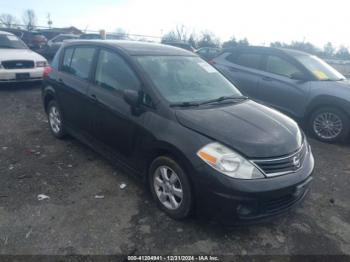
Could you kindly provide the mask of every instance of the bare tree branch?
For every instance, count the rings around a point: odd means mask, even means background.
[[[36,15],[33,9],[28,9],[24,11],[22,19],[25,26],[28,31],[30,31],[34,29],[36,25],[37,21]]]
[[[17,18],[10,14],[1,14],[0,17],[0,23],[2,23],[5,27],[12,28],[10,27],[15,27],[18,23]]]

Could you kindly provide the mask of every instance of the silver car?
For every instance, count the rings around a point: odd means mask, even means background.
[[[318,57],[299,51],[285,49],[262,47],[240,47],[223,51],[219,56],[210,61],[216,67],[239,88],[241,92],[251,98],[281,111],[304,123],[313,135],[321,141],[333,142],[345,139],[349,135],[350,93],[350,83],[344,76]]]

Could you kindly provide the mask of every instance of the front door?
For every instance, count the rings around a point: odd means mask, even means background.
[[[136,138],[138,117],[132,114],[130,106],[123,100],[123,90],[126,89],[140,90],[140,82],[131,68],[119,54],[114,51],[106,49],[101,49],[98,54],[93,84],[89,87],[89,96],[91,100],[91,110],[93,117],[93,136],[105,145],[118,153],[127,159],[131,157],[135,144]]]
[[[303,74],[301,69],[296,65],[282,57],[274,55],[267,55],[263,68],[264,74],[260,77],[259,82],[257,95],[257,99],[262,102],[292,116],[297,117],[303,115],[305,104],[307,100],[309,82],[293,79],[293,75],[299,75]]]

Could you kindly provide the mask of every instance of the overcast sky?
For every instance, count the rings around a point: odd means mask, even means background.
[[[174,28],[178,24],[184,24],[190,32],[194,31],[198,34],[204,30],[209,30],[215,33],[222,41],[227,40],[233,35],[237,38],[247,37],[252,44],[267,44],[274,41],[289,42],[293,40],[303,40],[311,42],[320,47],[330,40],[335,46],[344,45],[350,48],[350,0],[237,0],[116,0],[58,0],[54,1],[48,0],[0,0],[0,13],[11,13],[21,19],[24,10],[29,8],[35,10],[38,17],[38,24],[47,26],[47,13],[51,14],[53,25],[57,27],[73,25],[81,29],[97,30],[102,29],[113,31],[117,28],[122,28],[132,34],[142,34],[159,36]]]

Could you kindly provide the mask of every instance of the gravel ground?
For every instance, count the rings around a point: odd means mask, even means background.
[[[302,205],[286,215],[262,225],[229,228],[196,219],[179,222],[172,220],[159,211],[140,182],[124,174],[93,151],[74,139],[57,140],[50,134],[46,118],[42,108],[40,93],[40,88],[34,85],[12,86],[0,87],[0,254],[199,254],[270,254],[274,255],[303,254],[350,254],[350,148],[349,143],[342,145],[333,145],[321,143],[310,139],[316,162],[316,166],[312,190]],[[40,194],[46,194],[50,198],[39,201],[36,197]],[[128,185],[123,189],[119,188],[122,183]]]

